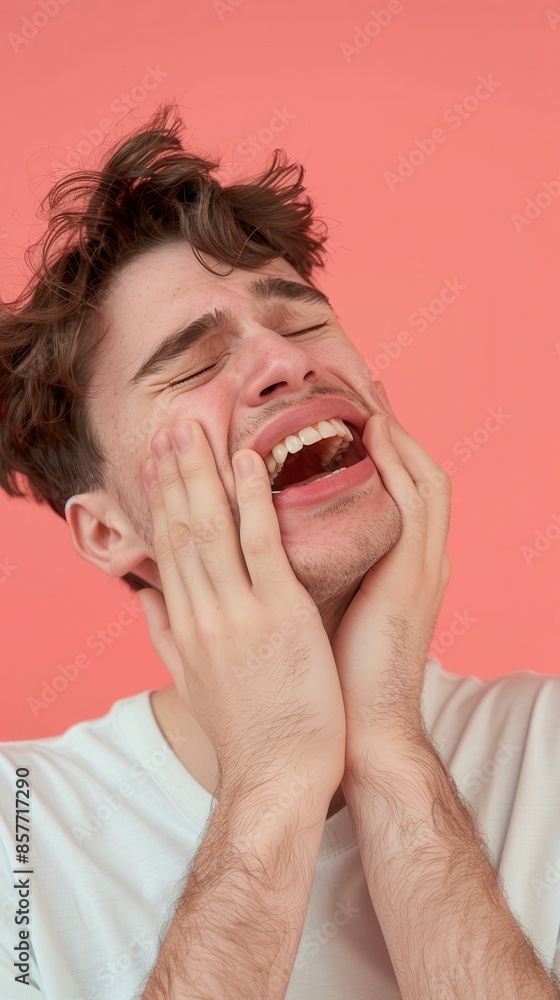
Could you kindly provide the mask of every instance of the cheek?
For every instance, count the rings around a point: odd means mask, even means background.
[[[345,351],[340,363],[339,370],[345,373],[345,380],[358,394],[364,400],[371,406],[372,410],[376,411],[385,410],[383,401],[377,392],[374,385],[375,375],[373,366],[353,347]]]

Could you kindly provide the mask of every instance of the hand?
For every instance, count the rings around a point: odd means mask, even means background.
[[[381,383],[376,384],[386,411],[374,414],[366,423],[362,440],[386,487],[401,511],[403,526],[400,539],[365,575],[332,639],[332,645],[344,699],[347,724],[347,758],[368,745],[378,735],[418,736],[424,733],[421,702],[427,656],[450,574],[450,565],[445,549],[449,524],[451,487],[449,477],[402,427],[391,408]],[[389,423],[392,440],[388,440],[382,428],[385,418]]]
[[[143,471],[154,532],[154,549],[164,594],[154,589],[143,589],[139,595],[149,625],[152,644],[172,674],[178,693],[213,743],[223,785],[229,781],[248,790],[270,779],[276,782],[306,771],[322,803],[334,793],[344,773],[345,741],[344,706],[332,650],[315,603],[293,573],[283,547],[265,462],[255,451],[245,449],[234,456],[235,485],[240,518],[238,533],[208,440],[198,422],[190,420],[194,444],[182,453],[172,451],[159,461],[154,450]],[[253,458],[254,471],[242,479],[235,458],[242,454]],[[146,475],[152,466],[154,484],[147,489]],[[167,430],[153,437],[165,438]]]

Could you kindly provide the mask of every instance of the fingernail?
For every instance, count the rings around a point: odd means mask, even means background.
[[[236,457],[236,467],[241,477],[247,477],[254,469],[254,462],[252,456],[245,454]]]
[[[142,474],[145,485],[148,490],[154,485],[157,479],[155,463],[151,457],[144,464],[142,468]]]
[[[384,417],[382,423],[383,428],[386,438],[390,441],[392,441],[392,438],[390,426],[388,418]]]
[[[179,423],[171,430],[171,437],[174,448],[180,453],[185,452],[193,444],[193,435],[191,425],[187,423]]]

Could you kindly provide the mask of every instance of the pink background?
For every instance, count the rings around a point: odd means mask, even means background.
[[[38,202],[61,173],[77,165],[95,167],[108,146],[147,119],[164,97],[180,102],[187,141],[208,152],[222,151],[230,178],[255,172],[276,145],[304,164],[310,192],[331,229],[331,258],[321,282],[351,338],[381,378],[404,426],[440,464],[447,462],[454,489],[448,551],[453,571],[434,638],[435,650],[447,671],[487,678],[526,669],[546,674],[558,673],[560,622],[557,588],[560,555],[559,432],[560,4],[511,0],[392,0],[388,3],[232,0],[130,4],[5,0],[2,13],[0,130],[5,140],[0,208],[0,277],[2,298],[11,300],[23,284],[23,252],[44,230],[36,215]],[[151,648],[142,610],[123,627],[116,623],[125,603],[141,608],[130,591],[77,557],[66,526],[50,509],[0,494],[0,599],[3,696],[0,700],[0,740],[53,736],[75,722],[105,713],[117,698],[169,684],[171,678]],[[31,708],[67,663],[90,661],[43,709]],[[452,304],[436,303],[445,282],[459,282],[460,292]],[[431,310],[426,330],[413,316],[423,305]],[[504,414],[501,422],[484,427],[492,411]],[[94,645],[95,632],[108,628],[112,635]],[[394,180],[399,165],[409,176]]]

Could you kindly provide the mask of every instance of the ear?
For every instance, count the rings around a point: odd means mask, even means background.
[[[151,555],[146,542],[140,537],[116,500],[103,490],[74,495],[66,504],[66,519],[69,526],[74,548],[81,557],[111,577],[121,577],[144,566],[138,575],[149,578],[151,583],[158,579],[157,565]]]

